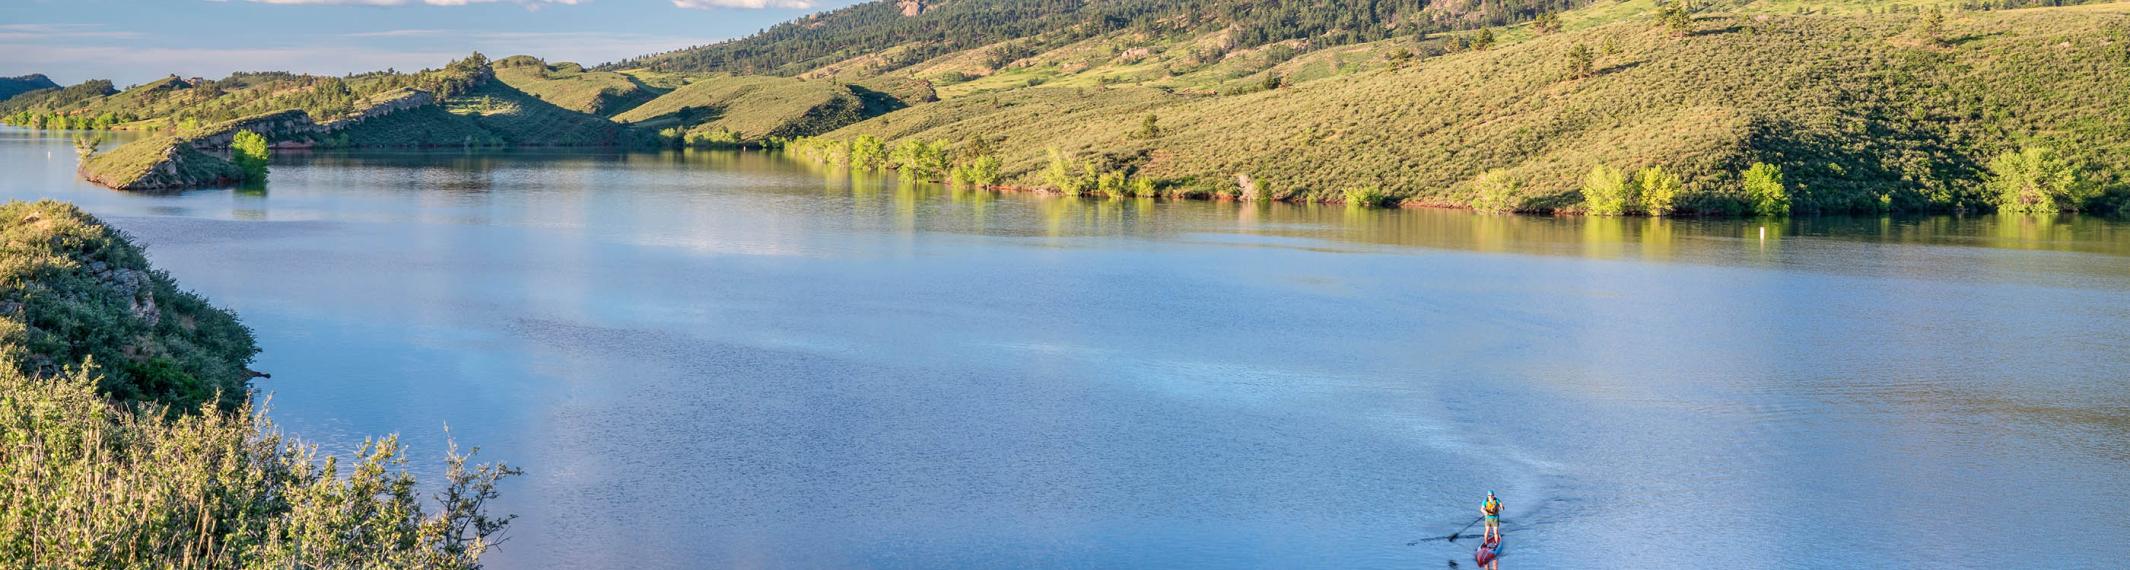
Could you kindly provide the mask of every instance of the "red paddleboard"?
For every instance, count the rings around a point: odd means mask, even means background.
[[[1474,557],[1474,561],[1482,566],[1492,563],[1500,555],[1502,548],[1502,542],[1500,538],[1495,538],[1481,545],[1475,552]]]

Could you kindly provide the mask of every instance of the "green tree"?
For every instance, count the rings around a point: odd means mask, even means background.
[[[1586,212],[1592,215],[1613,216],[1626,214],[1633,198],[1632,191],[1623,173],[1618,169],[1601,164],[1594,167],[1586,177],[1581,190],[1586,204]]]
[[[2093,185],[2087,182],[2074,164],[2047,147],[2029,146],[2018,150],[2001,153],[1991,161],[1985,184],[2000,211],[2016,213],[2049,213],[2078,210],[2085,200],[2097,193]]]
[[[1569,75],[1573,78],[1579,79],[1591,77],[1594,73],[1594,68],[1596,56],[1595,52],[1585,44],[1577,43],[1568,51],[1568,59]]]
[[[996,185],[999,179],[1001,163],[995,156],[983,155],[957,164],[950,173],[949,179],[952,184],[959,187],[982,189]]]
[[[94,154],[108,136],[102,133],[91,134],[83,133],[75,136],[73,141],[79,157],[85,159]]]
[[[1752,213],[1764,216],[1784,216],[1791,212],[1791,202],[1780,167],[1766,163],[1756,162],[1743,174],[1744,192]]]
[[[1496,42],[1496,38],[1494,33],[1491,28],[1482,28],[1474,37],[1470,45],[1471,49],[1475,51],[1483,51],[1493,46]]]
[[[1134,138],[1143,139],[1153,139],[1161,136],[1162,130],[1158,123],[1158,117],[1151,113],[1144,116],[1142,120],[1139,128],[1134,134]]]
[[[852,141],[848,152],[850,168],[857,170],[868,171],[878,170],[885,166],[887,158],[887,151],[884,141],[871,135],[860,135]]]
[[[1683,37],[1689,34],[1693,27],[1691,6],[1685,0],[1671,0],[1659,6],[1657,16],[1659,25],[1667,30],[1675,37]]]
[[[1520,182],[1504,169],[1493,169],[1483,173],[1474,180],[1474,196],[1470,203],[1474,210],[1485,213],[1506,213],[1515,211],[1519,205]]]
[[[1563,28],[1563,24],[1561,19],[1557,13],[1547,13],[1534,18],[1532,22],[1532,27],[1535,32],[1542,35],[1560,32]]]
[[[1385,207],[1395,203],[1392,195],[1378,186],[1350,187],[1343,191],[1344,201],[1348,206],[1368,208]]]
[[[1946,17],[1941,7],[1934,6],[1921,14],[1914,24],[1913,31],[1919,40],[1932,45],[1940,45],[1944,43],[1943,34]]]
[[[268,173],[268,163],[270,152],[266,138],[254,131],[244,130],[237,133],[230,144],[234,163],[244,171],[247,180],[255,182],[264,181]]]
[[[1093,168],[1084,168],[1080,174],[1074,174],[1072,161],[1069,156],[1053,146],[1049,151],[1049,162],[1042,175],[1045,184],[1062,193],[1070,195],[1081,195],[1093,190],[1095,185]]]
[[[1641,207],[1644,212],[1652,216],[1664,216],[1673,212],[1675,200],[1682,187],[1681,179],[1675,174],[1668,172],[1660,166],[1651,166],[1640,171],[1637,175]]]

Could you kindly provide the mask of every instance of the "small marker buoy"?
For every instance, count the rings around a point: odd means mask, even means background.
[[[1765,226],[1761,226],[1759,229],[1759,238],[1761,241],[1765,241],[1767,232]]]

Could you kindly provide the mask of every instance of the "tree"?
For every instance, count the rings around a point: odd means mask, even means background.
[[[2084,201],[2096,193],[2094,187],[2085,180],[2076,166],[2047,147],[2029,146],[2016,151],[2007,151],[1994,158],[1989,165],[1990,172],[1984,183],[2001,211],[2015,213],[2049,213],[2078,210]]]
[[[1491,47],[1495,43],[1496,39],[1494,34],[1490,28],[1486,28],[1480,30],[1471,43],[1471,49],[1475,51],[1482,51]]]
[[[89,133],[77,134],[74,138],[74,144],[78,154],[82,159],[86,159],[94,153],[106,139],[106,135],[102,133],[89,134]]]
[[[1679,177],[1665,170],[1660,166],[1652,166],[1642,170],[1637,174],[1640,202],[1643,211],[1652,216],[1662,216],[1670,214],[1673,210],[1676,197],[1680,191],[1682,185]]]
[[[1283,76],[1275,72],[1268,71],[1262,83],[1263,90],[1275,90],[1279,88],[1284,84],[1285,80]]]
[[[852,141],[849,151],[849,165],[853,170],[868,171],[878,170],[885,165],[887,151],[884,141],[871,135],[861,135]]]
[[[266,138],[250,130],[243,130],[236,134],[231,143],[233,161],[243,170],[248,181],[257,182],[264,181],[268,173],[268,162],[270,151]]]
[[[1691,9],[1686,0],[1673,0],[1660,6],[1657,15],[1659,24],[1668,30],[1676,37],[1684,37],[1692,31],[1692,18]]]
[[[1756,161],[1743,175],[1744,188],[1746,197],[1753,213],[1764,216],[1784,216],[1791,212],[1791,203],[1780,167]]]
[[[1920,40],[1933,45],[1943,45],[1943,31],[1945,20],[1945,14],[1940,7],[1934,6],[1923,12],[1914,25],[1913,30]]]
[[[1539,16],[1532,21],[1533,30],[1537,33],[1542,35],[1560,32],[1563,28],[1563,24],[1557,13],[1547,13]]]
[[[1513,212],[1519,204],[1517,196],[1521,183],[1505,170],[1493,169],[1482,173],[1474,182],[1474,197],[1470,203],[1474,210],[1485,213],[1504,213]]]
[[[995,156],[981,155],[958,164],[950,172],[950,183],[958,187],[982,189],[991,187],[998,182],[1002,163]]]
[[[1139,128],[1134,134],[1134,138],[1143,139],[1152,139],[1161,137],[1162,131],[1158,123],[1158,117],[1151,113],[1144,116],[1142,120]]]
[[[1572,78],[1581,79],[1590,77],[1594,75],[1594,67],[1596,56],[1595,52],[1585,44],[1576,43],[1568,53],[1569,74]]]
[[[1615,168],[1601,164],[1596,166],[1587,176],[1581,190],[1586,204],[1586,212],[1592,215],[1614,216],[1628,213],[1628,207],[1632,200],[1632,190],[1622,172]]]

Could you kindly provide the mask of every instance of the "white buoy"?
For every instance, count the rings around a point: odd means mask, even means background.
[[[1766,238],[1766,229],[1764,225],[1759,228],[1759,239],[1764,242]]]

